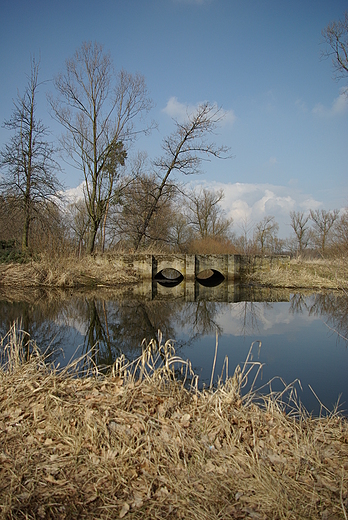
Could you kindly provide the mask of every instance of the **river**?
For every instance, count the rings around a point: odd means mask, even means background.
[[[210,383],[215,352],[214,384],[219,377],[226,378],[226,356],[228,360],[228,374],[232,375],[237,365],[243,366],[252,345],[250,361],[256,363],[249,377],[249,386],[259,368],[254,388],[264,387],[262,391],[280,391],[292,382],[298,397],[308,411],[317,415],[326,408],[332,411],[339,398],[339,410],[348,416],[348,298],[344,293],[324,292],[293,293],[287,290],[266,290],[222,284],[215,288],[197,286],[190,300],[180,284],[174,288],[155,284],[125,287],[115,292],[102,286],[93,291],[49,291],[43,290],[0,292],[0,334],[4,337],[14,320],[21,320],[22,328],[29,333],[43,352],[47,352],[54,363],[63,366],[72,358],[88,352],[99,367],[110,366],[121,353],[131,360],[141,353],[143,340],[149,341],[161,331],[164,341],[172,339],[178,356],[190,360],[202,386]]]

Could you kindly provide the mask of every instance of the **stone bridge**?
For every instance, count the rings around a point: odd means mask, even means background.
[[[148,300],[157,299],[169,300],[174,299],[184,299],[188,301],[206,300],[230,302],[240,301],[240,283],[247,272],[262,270],[268,270],[273,265],[286,267],[291,258],[287,255],[280,255],[276,256],[212,254],[201,255],[177,254],[115,254],[109,256],[109,261],[116,270],[129,271],[137,275],[141,283],[133,288],[134,296]]]
[[[112,262],[118,270],[130,270],[143,279],[150,279],[160,281],[172,281],[180,279],[191,280],[199,279],[203,280],[214,277],[220,277],[221,280],[229,281],[238,279],[240,277],[241,255],[215,254],[197,255],[183,254],[125,254],[112,257]]]
[[[220,281],[236,281],[243,277],[244,273],[260,270],[269,270],[271,266],[286,266],[290,260],[290,255],[278,255],[274,256],[258,255],[209,254],[118,254],[110,256],[110,261],[117,270],[126,270],[131,271],[142,279],[150,279],[159,281],[164,280],[178,280],[180,277],[188,281],[197,280],[202,280],[213,277],[220,276]]]

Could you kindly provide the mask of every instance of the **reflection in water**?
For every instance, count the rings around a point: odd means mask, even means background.
[[[164,287],[175,287],[181,283],[182,279],[178,278],[173,280],[165,279],[157,279],[158,284]]]
[[[238,306],[238,315],[240,323],[240,334],[244,336],[249,336],[254,333],[259,331],[259,327],[258,325],[260,318],[260,306],[254,302],[250,301],[241,302]]]
[[[197,282],[202,285],[206,287],[216,287],[223,283],[225,279],[225,277],[219,271],[212,269],[212,270],[203,271],[203,272],[198,274],[197,277]]]
[[[326,292],[322,293],[318,293],[307,299],[303,294],[297,294],[291,295],[290,302],[290,312],[298,314],[299,313],[321,318],[326,325],[334,332],[343,339],[348,341],[348,299],[346,295],[341,293]]]
[[[130,359],[137,357],[141,352],[143,340],[148,342],[162,332],[164,340],[174,339],[177,353],[194,361],[194,366],[207,367],[201,372],[204,381],[204,371],[211,371],[211,345],[215,345],[215,333],[218,333],[221,352],[229,356],[231,368],[245,359],[245,348],[249,348],[251,342],[262,338],[262,347],[268,366],[272,366],[273,375],[280,375],[289,382],[289,377],[281,372],[293,364],[295,378],[304,366],[307,371],[314,370],[317,378],[324,380],[327,375],[317,356],[325,356],[328,350],[326,337],[321,333],[322,346],[320,351],[312,329],[308,337],[305,332],[312,323],[326,323],[330,329],[336,331],[343,346],[336,355],[347,355],[346,343],[342,338],[348,338],[348,298],[343,293],[292,294],[288,291],[274,291],[259,288],[231,286],[224,283],[217,287],[206,287],[196,284],[188,291],[187,286],[161,287],[133,287],[126,291],[127,297],[117,297],[107,292],[53,292],[35,291],[18,294],[11,301],[7,295],[0,296],[0,334],[4,337],[15,320],[21,319],[22,327],[54,361],[64,364],[74,355],[89,354],[89,362],[98,366],[110,366],[121,353]],[[337,374],[335,395],[347,391]],[[297,328],[305,347],[298,346],[299,337],[294,335]],[[267,354],[267,344],[275,346],[271,354]],[[224,348],[224,337],[230,343]],[[288,351],[281,350],[286,343]],[[137,290],[141,297],[134,297]]]
[[[55,321],[58,315],[61,311],[61,305],[58,299],[47,297],[47,293],[36,293],[29,293],[27,299],[22,298],[22,301],[14,301],[0,300],[0,336],[4,337],[7,333],[14,322],[19,319],[22,330],[29,334],[28,338],[24,344],[26,345],[30,337],[40,339],[40,348],[49,362],[57,358],[64,349],[65,328],[62,324]]]
[[[183,275],[178,271],[174,269],[170,268],[167,268],[157,273],[154,279],[156,281],[162,285],[169,287],[175,287],[175,286],[180,284],[184,279]]]

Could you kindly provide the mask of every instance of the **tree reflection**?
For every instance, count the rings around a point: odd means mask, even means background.
[[[108,319],[104,301],[97,302],[93,299],[91,300],[86,300],[87,322],[84,345],[84,353],[89,355],[87,359],[92,361],[95,365],[100,367],[105,366],[110,366],[120,352],[113,343],[109,332]]]
[[[348,298],[346,293],[317,293],[308,304],[308,310],[309,316],[317,316],[326,319],[326,324],[342,338],[346,341],[348,341]]]
[[[223,332],[221,327],[218,323],[217,320],[222,308],[222,304],[220,303],[208,301],[199,301],[197,302],[189,302],[183,305],[182,311],[178,319],[178,324],[183,328],[187,328],[189,339],[188,344],[191,344],[198,339],[198,338],[216,331],[220,334]]]
[[[30,339],[35,341],[40,350],[49,362],[53,361],[57,358],[64,347],[63,341],[65,336],[64,326],[56,321],[57,316],[59,313],[59,307],[56,300],[50,300],[46,298],[44,292],[36,293],[25,301],[15,301],[9,302],[3,299],[0,300],[0,334],[3,338],[10,329],[13,323],[17,321],[20,328],[28,334],[25,339],[23,345],[26,351],[28,347]]]
[[[305,310],[307,313],[308,311],[308,305],[307,301],[308,299],[304,294],[300,293],[297,293],[290,296],[290,305],[289,312],[292,314],[303,314]]]
[[[159,329],[161,331],[165,340],[175,338],[175,321],[182,308],[182,302],[142,301],[130,300],[117,303],[113,302],[111,310],[112,314],[110,329],[121,350],[128,356],[133,358],[141,353],[141,346],[144,339],[147,343],[152,339],[157,338]]]
[[[141,354],[143,339],[147,342],[156,337],[160,329],[164,337],[173,339],[175,335],[174,321],[180,309],[180,303],[166,303],[155,301],[110,301],[87,298],[74,303],[72,313],[69,313],[71,321],[79,322],[79,326],[84,335],[83,354],[89,354],[85,361],[85,369],[91,363],[99,366],[110,366],[122,352],[128,359],[133,359]]]

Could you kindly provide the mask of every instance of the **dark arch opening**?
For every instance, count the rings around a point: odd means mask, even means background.
[[[196,277],[197,282],[201,285],[207,287],[214,287],[220,285],[225,279],[225,278],[222,274],[222,273],[214,269],[206,269],[208,270],[201,271]]]
[[[160,285],[168,287],[175,287],[175,286],[180,284],[184,278],[182,274],[178,271],[176,269],[170,268],[165,268],[159,272],[155,275],[154,280],[160,284]]]

